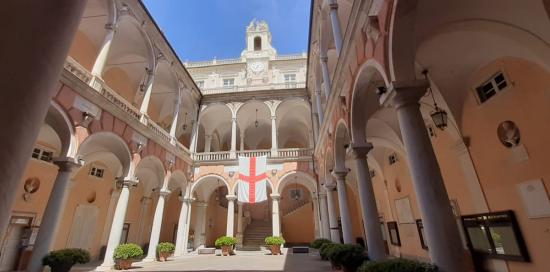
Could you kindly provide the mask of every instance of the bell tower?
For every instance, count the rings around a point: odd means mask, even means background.
[[[259,21],[255,19],[248,25],[246,32],[246,49],[241,53],[242,57],[247,58],[260,58],[271,57],[276,55],[276,50],[272,47],[271,42],[272,38],[271,33],[267,24],[265,21]]]

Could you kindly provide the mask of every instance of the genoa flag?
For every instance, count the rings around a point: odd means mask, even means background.
[[[245,203],[255,203],[267,200],[267,190],[266,192],[267,182],[266,167],[267,159],[266,155],[261,157],[239,157],[239,171],[238,194],[238,201]]]

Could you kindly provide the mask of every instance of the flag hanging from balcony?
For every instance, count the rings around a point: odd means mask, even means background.
[[[261,157],[239,157],[239,172],[238,195],[238,201],[245,203],[258,203],[267,200],[267,192],[266,188],[267,184],[266,165],[267,159],[266,155]]]

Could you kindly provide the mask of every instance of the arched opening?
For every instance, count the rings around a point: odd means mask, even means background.
[[[254,40],[254,51],[261,51],[262,49],[262,44],[261,37],[255,37]]]

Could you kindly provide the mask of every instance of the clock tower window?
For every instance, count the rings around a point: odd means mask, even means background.
[[[261,49],[261,38],[259,37],[255,37],[254,40],[254,51],[260,51]]]

